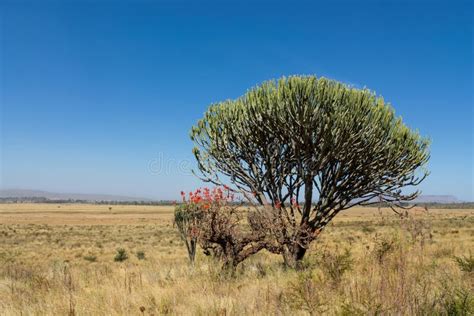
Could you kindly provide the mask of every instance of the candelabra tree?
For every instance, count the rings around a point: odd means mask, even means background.
[[[192,128],[191,137],[195,144],[193,151],[198,163],[200,174],[203,179],[218,185],[231,182],[235,190],[243,194],[248,200],[260,205],[260,216],[254,217],[252,224],[254,229],[260,228],[268,232],[267,244],[270,251],[282,254],[288,266],[297,266],[304,256],[310,243],[315,240],[325,226],[341,211],[357,205],[364,205],[381,201],[394,206],[414,199],[419,195],[419,191],[408,193],[406,188],[418,185],[428,174],[425,166],[429,158],[429,141],[405,125],[387,102],[368,89],[357,89],[336,81],[312,76],[294,76],[266,82],[250,90],[240,98],[212,104],[197,125]]]

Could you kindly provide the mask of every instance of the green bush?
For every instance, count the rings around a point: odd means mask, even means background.
[[[118,248],[115,255],[114,260],[116,262],[122,262],[128,259],[128,255],[125,249],[123,248]]]
[[[455,291],[449,294],[443,299],[441,303],[443,308],[446,315],[474,315],[474,298],[470,291],[465,289],[456,289]]]
[[[324,314],[328,308],[327,301],[324,296],[324,291],[321,290],[323,284],[320,277],[313,277],[312,272],[310,271],[306,271],[299,274],[297,279],[289,283],[288,288],[284,291],[283,300],[291,309],[303,310],[307,312],[311,315],[317,315]]]
[[[469,257],[465,256],[461,257],[454,257],[455,260],[461,271],[470,273],[474,271],[474,258],[472,255],[470,252]]]
[[[144,260],[146,258],[145,253],[146,252],[139,250],[141,251],[137,251],[136,256],[139,260]]]

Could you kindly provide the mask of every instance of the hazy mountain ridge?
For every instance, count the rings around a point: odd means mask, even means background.
[[[95,194],[73,193],[61,193],[37,190],[13,189],[2,189],[0,192],[0,198],[45,198],[51,200],[73,200],[96,201],[115,201],[122,202],[145,201],[149,202],[154,200],[149,198],[125,196],[108,194]],[[451,195],[422,195],[411,203],[461,203],[463,202],[456,197]]]
[[[416,203],[462,203],[465,201],[460,200],[456,197],[451,195],[422,195],[413,201]]]
[[[4,189],[0,191],[0,198],[44,198],[52,200],[74,200],[97,201],[121,201],[125,202],[140,201],[152,201],[152,199],[140,197],[123,196],[119,195],[105,194],[95,194],[73,193],[61,193],[45,191],[37,190],[13,189]]]

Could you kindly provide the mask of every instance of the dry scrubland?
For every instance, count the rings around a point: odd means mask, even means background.
[[[123,315],[198,314],[206,315],[281,314],[285,315],[322,313],[342,315],[373,314],[473,314],[473,298],[474,276],[467,260],[460,264],[454,258],[470,257],[469,249],[474,249],[474,210],[432,210],[427,214],[415,209],[409,219],[400,220],[385,209],[383,217],[374,209],[360,208],[340,213],[314,244],[305,261],[305,268],[301,271],[284,270],[281,257],[262,252],[241,264],[234,279],[221,275],[219,265],[200,253],[195,268],[188,266],[186,251],[172,225],[172,207],[150,206],[109,206],[103,205],[3,204],[0,208],[0,315],[102,315],[119,314]],[[129,258],[122,262],[115,262],[114,257],[119,246],[127,251]],[[138,259],[142,251],[146,259]]]

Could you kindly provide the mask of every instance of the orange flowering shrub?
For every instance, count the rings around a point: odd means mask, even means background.
[[[213,228],[209,225],[215,224],[213,219],[222,218],[225,212],[224,208],[234,201],[234,195],[226,185],[222,188],[218,187],[212,189],[206,188],[201,188],[187,194],[181,190],[182,204],[176,206],[175,213],[174,224],[178,229],[181,238],[184,242],[187,249],[190,262],[194,263],[196,252],[196,247],[199,241],[207,254],[212,246],[205,240],[209,228]]]
[[[205,254],[212,253],[224,262],[224,266],[233,269],[241,262],[249,256],[263,249],[265,236],[263,230],[254,230],[251,225],[246,229],[244,229],[241,219],[243,213],[251,214],[243,210],[239,211],[239,204],[235,203],[235,198],[234,194],[229,187],[225,186],[211,189],[207,188],[198,189],[190,193],[181,192],[182,200],[182,204],[176,206],[175,213],[175,225],[177,226],[181,236],[187,247],[190,261],[194,262],[197,244],[203,249]]]
[[[222,187],[216,187],[212,189],[206,188],[199,188],[193,192],[189,192],[189,198],[186,198],[186,193],[181,190],[182,202],[187,204],[191,204],[195,206],[201,207],[205,209],[210,208],[212,204],[222,205],[234,201],[234,195],[227,186]]]

